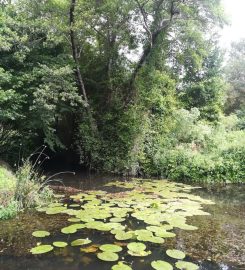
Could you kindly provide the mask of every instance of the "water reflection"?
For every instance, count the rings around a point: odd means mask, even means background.
[[[212,214],[211,216],[198,216],[188,218],[188,223],[197,226],[199,230],[190,232],[176,229],[176,238],[167,239],[165,243],[168,248],[176,248],[187,251],[188,259],[198,262],[200,269],[218,270],[245,269],[245,229],[244,225],[245,209],[245,186],[230,186],[214,188],[207,187],[193,191],[204,199],[210,199],[215,201],[216,205],[205,205],[204,210]],[[77,270],[84,269],[88,270],[97,269],[102,270],[110,269],[114,263],[108,263],[99,261],[95,254],[85,254],[76,249],[69,247],[61,250],[55,249],[54,253],[43,255],[36,257],[29,254],[29,249],[39,241],[30,237],[32,231],[38,229],[49,230],[54,236],[52,241],[62,240],[70,242],[78,237],[70,236],[66,236],[60,233],[60,228],[68,224],[66,215],[53,215],[51,217],[41,213],[29,212],[20,215],[17,219],[10,221],[4,221],[0,222],[0,270],[27,270],[42,269]],[[71,176],[62,176],[65,183],[79,189],[101,189],[104,184],[111,180],[111,178],[105,177],[94,177],[81,175]],[[151,258],[133,258],[125,253],[123,255],[126,261],[132,265],[133,269],[149,270],[150,263],[154,258],[169,259],[164,257],[164,253],[158,246],[151,245],[152,254]],[[113,241],[112,236],[107,233],[98,233],[90,230],[89,236],[93,243],[100,244],[106,241]],[[80,232],[79,237],[84,238],[88,235],[84,232]],[[113,188],[106,189],[115,192],[122,190]],[[134,226],[131,220],[130,227]],[[129,179],[123,179],[124,182]]]

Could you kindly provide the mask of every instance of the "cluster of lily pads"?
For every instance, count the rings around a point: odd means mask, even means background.
[[[81,248],[81,252],[96,252],[97,256],[100,260],[114,262],[120,259],[119,253],[123,250],[122,246],[127,246],[127,254],[133,257],[143,257],[151,254],[151,250],[147,250],[147,245],[153,244],[162,245],[166,238],[175,237],[175,229],[190,230],[196,230],[196,227],[187,223],[187,217],[198,215],[210,215],[202,209],[202,204],[213,204],[212,202],[190,193],[193,187],[182,184],[178,184],[164,180],[136,180],[129,182],[112,182],[106,185],[125,188],[124,192],[112,193],[101,190],[89,191],[70,196],[72,204],[66,205],[62,203],[54,203],[46,207],[36,209],[49,215],[62,213],[68,215],[68,220],[71,224],[61,229],[62,234],[74,234],[78,231],[83,230],[94,230],[111,233],[116,241],[123,241],[125,244],[115,243],[99,245],[93,245],[91,239],[77,239],[71,242],[69,246],[85,246],[85,248]],[[198,269],[198,265],[182,260],[186,257],[185,253],[179,250],[174,250],[167,249],[166,254],[170,257],[178,260],[174,265],[179,269],[194,270]],[[31,254],[40,254],[52,251],[54,247],[63,248],[69,244],[65,242],[53,242],[52,245],[39,245],[31,249]],[[170,270],[174,267],[169,263],[161,260],[152,261],[151,266],[156,270]],[[131,266],[127,265],[122,261],[112,267],[112,270],[130,270]],[[141,229],[132,229],[126,222],[132,218],[141,225]],[[51,233],[44,231],[36,231],[31,234],[35,237],[47,237]]]

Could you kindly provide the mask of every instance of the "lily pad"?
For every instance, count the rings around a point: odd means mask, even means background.
[[[138,253],[136,252],[144,251],[146,249],[146,245],[142,243],[138,242],[131,242],[133,243],[129,243],[127,246],[127,247],[130,251],[134,252]]]
[[[173,266],[169,263],[165,261],[159,260],[155,261],[153,261],[151,262],[151,266],[156,270],[173,270]]]
[[[128,250],[128,254],[130,254],[132,256],[140,257],[144,257],[150,255],[151,253],[151,251],[147,251],[143,250],[143,251],[134,252],[130,250]]]
[[[184,261],[179,261],[175,263],[176,268],[183,270],[195,270],[199,269],[199,266],[193,263]]]
[[[33,254],[41,254],[49,252],[53,250],[53,246],[49,245],[40,245],[38,246],[33,248],[29,251]]]
[[[92,245],[87,247],[81,248],[80,249],[81,252],[90,253],[95,253],[98,249],[98,245]]]
[[[167,238],[171,238],[176,236],[176,234],[172,232],[164,231],[160,232],[156,232],[155,235],[159,237]]]
[[[62,248],[66,247],[68,244],[66,242],[56,241],[58,242],[53,242],[53,246],[57,247]]]
[[[67,227],[65,227],[61,229],[61,232],[65,234],[72,234],[77,232],[77,229],[73,227],[69,226]]]
[[[50,235],[50,233],[46,231],[34,231],[32,234],[32,236],[42,238]]]
[[[185,258],[185,253],[179,250],[173,249],[168,249],[166,252],[166,254],[170,257],[174,258],[175,259],[179,259],[181,260]]]
[[[101,252],[103,253],[98,253],[97,256],[100,260],[107,261],[116,261],[120,258],[119,257],[117,253],[109,252]]]
[[[91,243],[91,240],[87,239],[78,239],[76,240],[75,240],[71,242],[71,246],[80,246],[85,245]]]
[[[118,262],[118,264],[112,266],[111,270],[132,270],[132,268],[131,267],[127,265],[122,262]]]
[[[112,244],[105,244],[103,245],[102,245],[98,248],[101,250],[105,252],[114,252],[116,253],[122,251],[122,248],[120,246]]]
[[[123,231],[116,233],[115,238],[118,240],[127,240],[132,238],[133,237],[133,233],[131,232],[126,232]]]

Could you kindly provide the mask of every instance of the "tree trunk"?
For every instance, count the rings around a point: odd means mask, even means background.
[[[88,99],[85,87],[80,68],[79,63],[79,57],[78,50],[76,42],[75,32],[73,28],[73,27],[75,23],[75,16],[74,16],[76,4],[76,0],[71,0],[70,11],[70,22],[69,20],[70,26],[70,36],[71,46],[73,58],[75,64],[75,68],[74,72],[76,77],[77,83],[78,88],[80,93],[83,98],[85,105],[86,112],[89,119],[90,125],[92,130],[94,134],[97,133],[97,126],[93,117]]]

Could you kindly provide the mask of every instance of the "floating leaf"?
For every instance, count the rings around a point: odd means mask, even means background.
[[[29,251],[33,254],[41,254],[49,252],[53,250],[53,246],[49,245],[40,245],[38,246],[33,248]]]
[[[87,239],[78,239],[76,240],[75,240],[71,242],[71,246],[78,246],[85,245],[91,243],[91,240]]]
[[[175,259],[184,259],[185,257],[185,253],[181,251],[174,249],[168,249],[166,252],[167,255]]]
[[[161,231],[163,232],[158,232],[154,234],[159,237],[168,238],[174,237],[177,235],[174,233],[166,231]]]
[[[98,245],[92,245],[84,248],[80,248],[81,253],[82,252],[89,253],[95,253],[98,249]]]
[[[62,213],[63,211],[67,209],[66,207],[62,206],[57,206],[59,207],[55,207],[47,208],[46,213],[46,214],[50,214],[50,215]]]
[[[44,237],[48,236],[51,234],[49,232],[45,231],[34,231],[32,234],[32,236],[41,238]]]
[[[106,244],[102,245],[98,248],[101,250],[105,252],[118,252],[122,251],[122,248],[119,246],[112,244]]]
[[[138,253],[136,252],[144,251],[146,249],[146,245],[142,243],[138,242],[131,242],[133,243],[129,243],[127,246],[127,247],[130,251],[134,252]]]
[[[97,256],[100,260],[107,261],[116,261],[120,258],[119,257],[117,253],[109,252],[101,252],[103,253],[98,253]]]
[[[132,255],[130,256],[142,257],[147,256],[151,254],[151,251],[144,251],[146,250],[136,252],[129,250],[128,249],[128,254]]]
[[[151,266],[156,270],[173,270],[173,266],[169,263],[165,261],[159,260],[155,261],[153,261],[151,262]]]
[[[118,223],[119,221],[119,223],[125,221],[125,218],[115,217],[113,218],[112,219],[111,217],[110,222],[114,222]]]
[[[114,265],[113,265],[111,269],[114,270],[132,270],[132,268],[131,267],[127,265],[122,262],[118,262],[118,264]]]
[[[199,269],[199,266],[193,263],[184,261],[179,261],[175,263],[176,268],[183,270],[195,270]]]
[[[61,229],[61,232],[65,234],[72,234],[77,232],[77,229],[73,227],[69,226],[67,227],[65,227]]]
[[[160,244],[164,243],[164,239],[160,237],[151,237],[146,241],[153,243]]]
[[[66,242],[62,242],[56,241],[58,242],[53,242],[53,246],[61,248],[66,247],[68,244]]]
[[[115,236],[116,239],[121,241],[122,240],[127,240],[132,238],[133,237],[133,233],[132,232],[128,232],[120,231],[122,232],[118,232]]]

